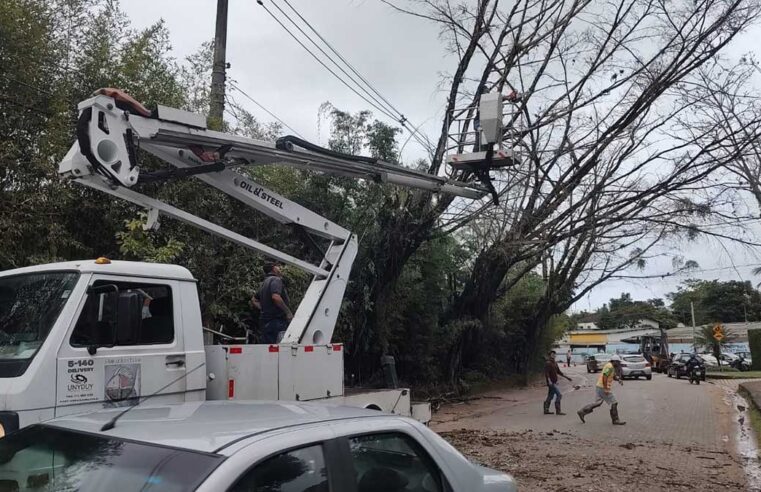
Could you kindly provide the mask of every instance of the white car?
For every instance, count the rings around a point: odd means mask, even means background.
[[[718,363],[717,358],[710,354],[698,354],[699,357],[703,360],[704,364],[708,367],[718,367]]]
[[[112,409],[76,416],[63,417],[24,428],[0,439],[0,482],[5,490],[158,491],[164,492],[185,491],[389,492],[516,491],[516,484],[508,474],[472,464],[442,438],[415,420],[381,412],[350,407],[335,407],[317,403],[213,401],[136,407],[117,420],[109,431],[102,428],[125,409]]]
[[[651,364],[641,355],[637,354],[627,355],[621,355],[621,370],[622,378],[632,378],[637,379],[640,377],[644,377],[648,380],[652,380],[652,371]]]

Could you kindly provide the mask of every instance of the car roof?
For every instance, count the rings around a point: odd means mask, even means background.
[[[56,271],[76,271],[82,273],[95,273],[111,275],[141,276],[145,277],[195,281],[191,272],[182,266],[156,263],[124,261],[113,260],[105,264],[97,264],[94,259],[44,264],[0,272],[0,277],[5,276],[32,273],[38,273]]]
[[[205,452],[214,452],[228,445],[254,435],[266,433],[274,430],[340,420],[363,418],[392,418],[396,416],[372,410],[318,403],[245,401],[207,401],[162,405],[139,405],[120,418],[113,429],[105,431],[100,430],[103,425],[124,409],[119,408],[57,418],[44,423],[49,426],[156,444],[183,448]]]

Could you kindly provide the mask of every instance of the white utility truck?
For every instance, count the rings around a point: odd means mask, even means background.
[[[228,399],[237,400],[321,400],[415,416],[424,422],[431,417],[428,404],[412,405],[408,389],[371,390],[350,394],[343,389],[343,346],[331,339],[357,247],[357,238],[351,232],[251,180],[238,170],[243,166],[279,164],[346,177],[379,181],[478,199],[486,194],[486,187],[421,173],[374,159],[337,153],[294,137],[284,137],[273,143],[207,130],[203,116],[162,106],[151,112],[122,92],[106,88],[79,105],[77,140],[58,167],[63,177],[147,209],[150,226],[156,226],[160,215],[174,218],[313,274],[313,278],[281,342],[273,345],[243,344],[206,345],[195,278],[181,266],[100,259],[39,265],[0,273],[0,422],[5,432],[59,416],[114,406],[127,406],[154,392],[156,403]],[[131,189],[141,182],[159,182],[193,176],[256,210],[311,237],[316,248],[323,241],[322,261],[317,265],[289,255]],[[171,168],[145,173],[138,161],[138,148],[170,164]]]

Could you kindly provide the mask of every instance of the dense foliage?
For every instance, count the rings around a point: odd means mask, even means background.
[[[675,292],[668,295],[674,315],[683,323],[691,324],[690,302],[694,305],[695,322],[699,325],[718,322],[723,323],[751,321],[757,321],[761,319],[761,293],[754,287],[750,281],[688,280]]]
[[[631,328],[635,327],[643,320],[651,320],[656,322],[662,327],[667,329],[676,326],[676,320],[670,310],[666,308],[662,299],[650,299],[646,301],[634,301],[629,293],[622,293],[618,299],[611,299],[596,312],[596,322],[598,327],[602,329]]]
[[[750,282],[690,279],[685,281],[677,290],[666,295],[669,305],[667,306],[663,299],[657,298],[641,301],[633,300],[629,293],[623,293],[593,312],[579,312],[572,316],[573,323],[594,322],[599,329],[634,328],[643,320],[657,321],[662,328],[669,329],[680,323],[691,325],[692,321],[691,304],[694,309],[696,325],[709,325],[708,334],[712,333],[711,328],[714,324],[750,321],[757,321],[761,319],[761,293]]]

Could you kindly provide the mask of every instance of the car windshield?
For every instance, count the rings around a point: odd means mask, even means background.
[[[218,455],[135,442],[41,425],[35,425],[11,434],[0,440],[0,482],[3,490],[100,491],[104,490],[123,491],[142,491],[155,490],[164,492],[194,490],[225,459]]]
[[[625,356],[624,355],[623,360],[627,362],[633,362],[635,363],[640,362],[644,362],[645,360],[643,356],[639,355],[634,355],[632,356]]]
[[[0,377],[16,376],[21,374],[44,341],[58,317],[78,279],[79,274],[74,272],[42,272],[36,273],[0,277]]]

